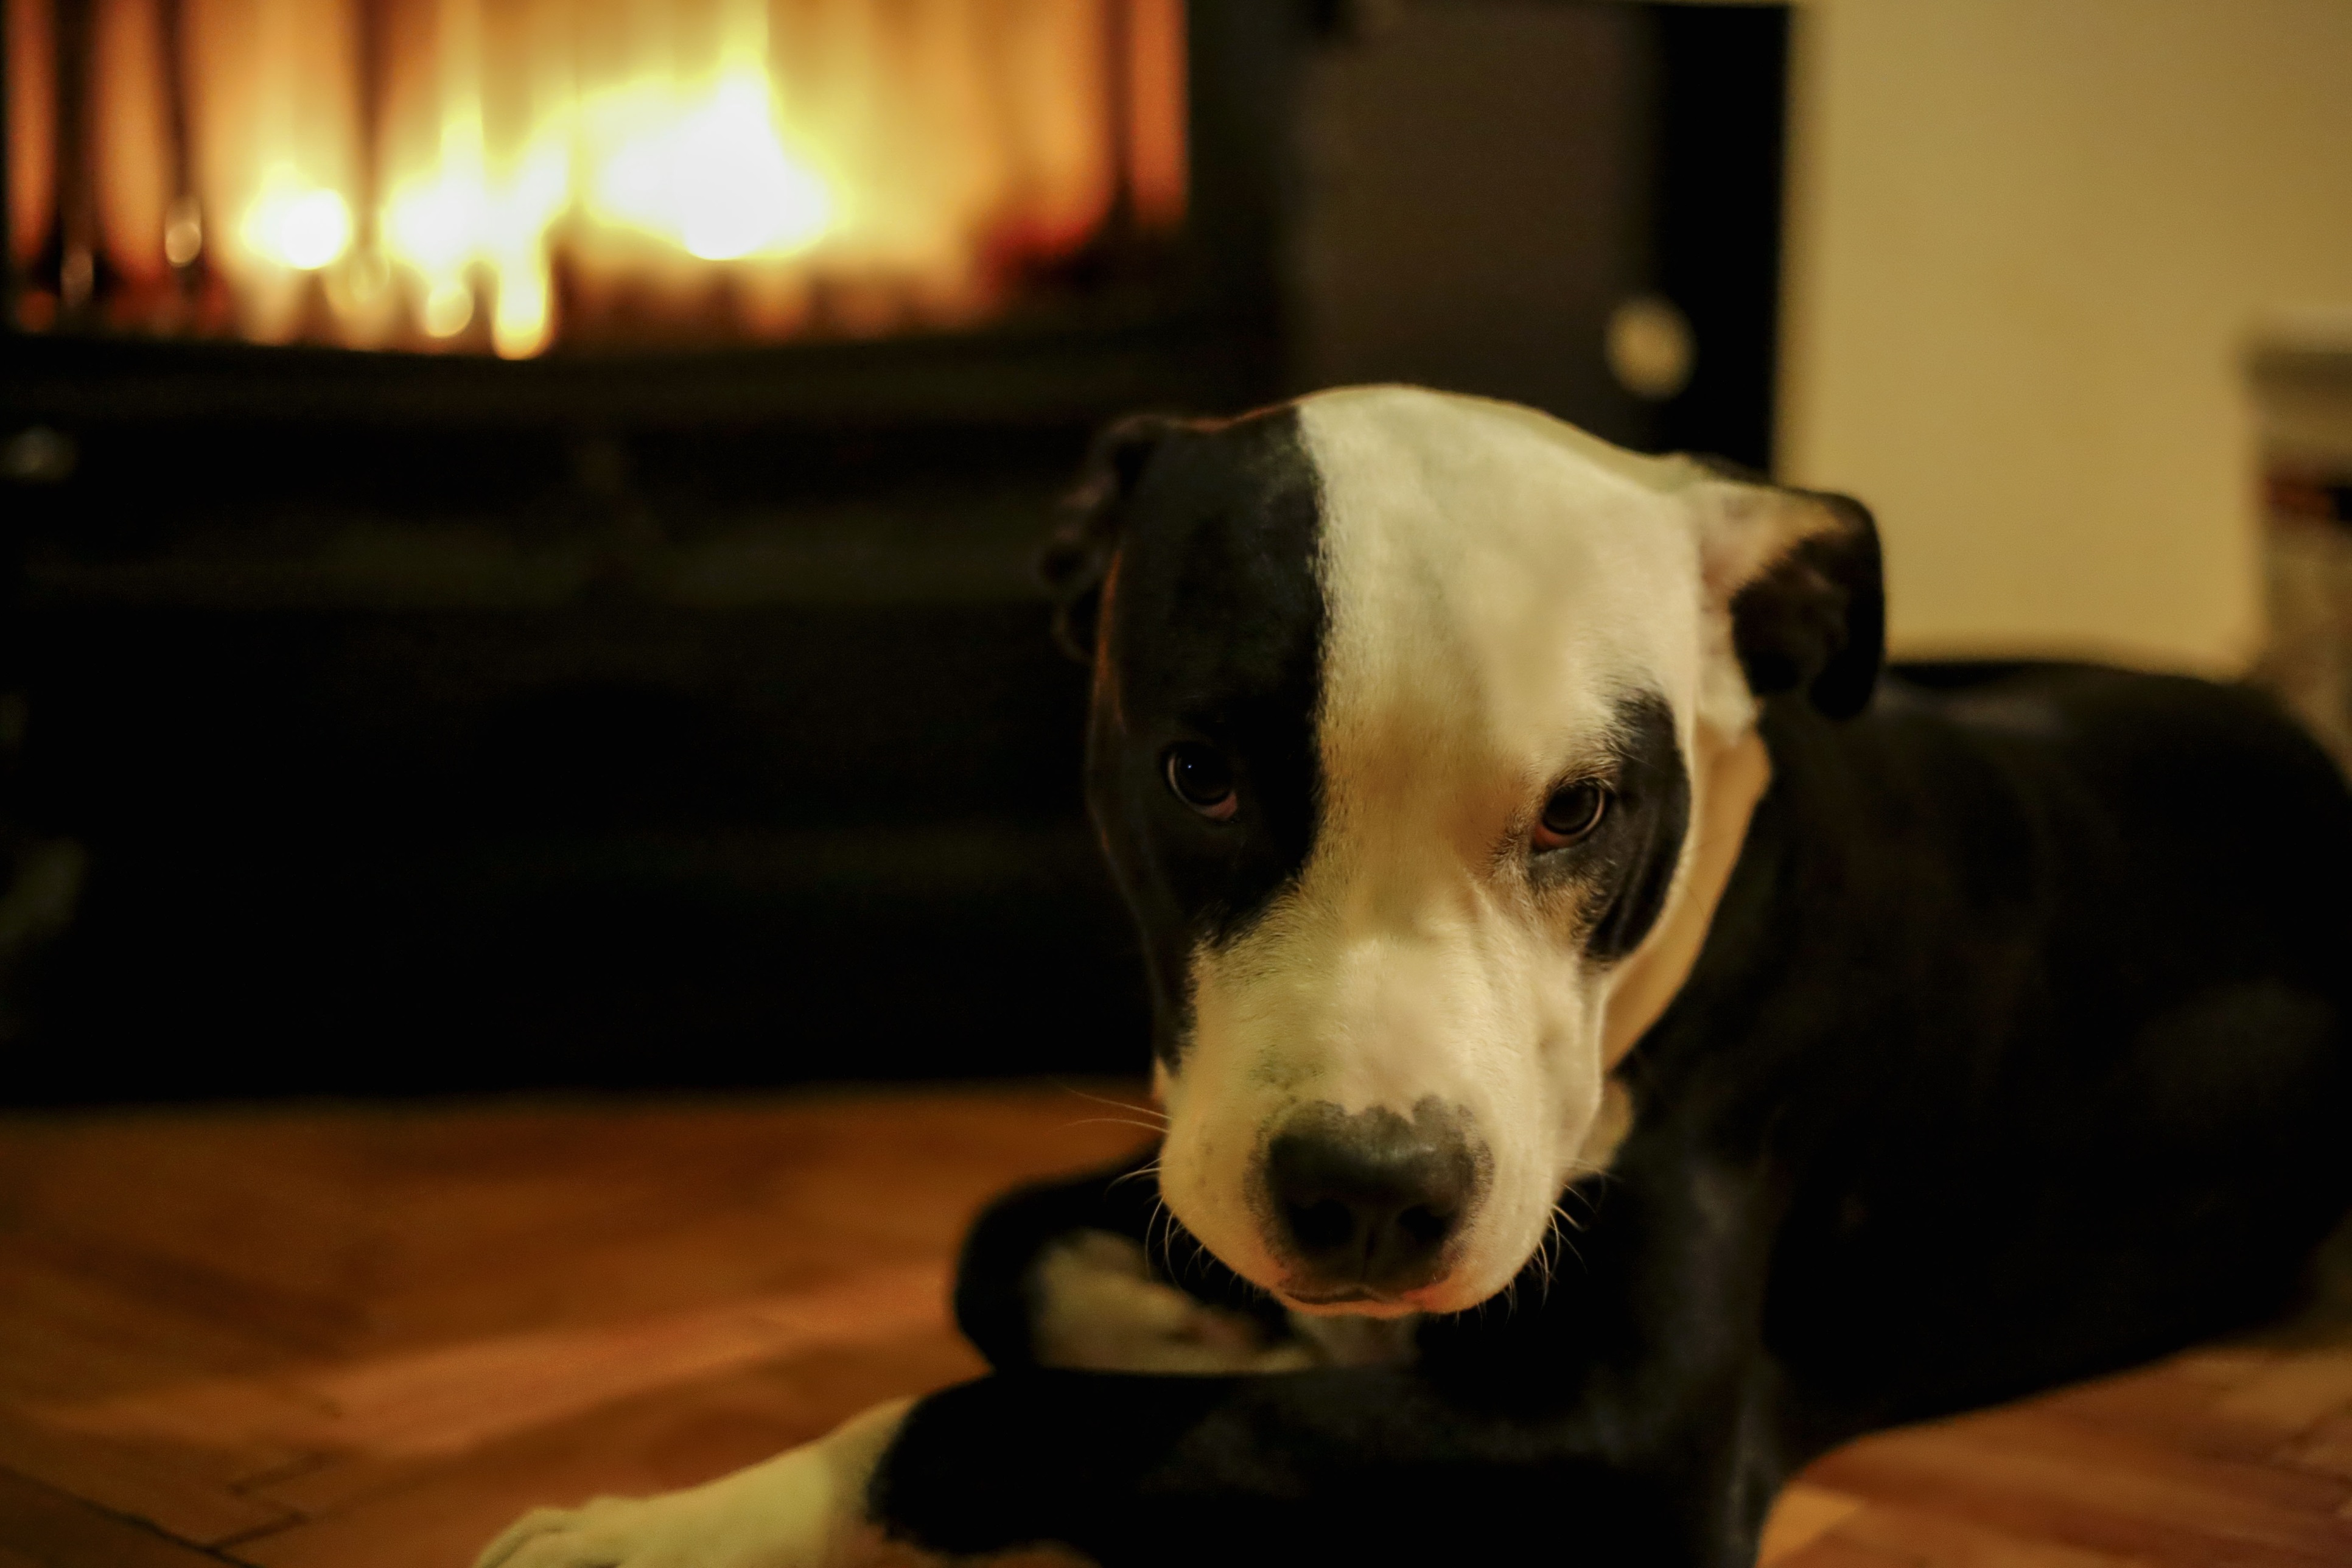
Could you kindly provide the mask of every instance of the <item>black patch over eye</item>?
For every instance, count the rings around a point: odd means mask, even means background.
[[[1591,835],[1606,816],[1610,801],[1609,790],[1600,783],[1587,780],[1563,785],[1549,797],[1533,835],[1534,847],[1539,851],[1559,848],[1579,842]]]
[[[1238,804],[1232,769],[1225,758],[1211,746],[1186,742],[1171,747],[1164,757],[1164,773],[1171,792],[1192,810],[1213,820],[1224,821],[1234,815]]]

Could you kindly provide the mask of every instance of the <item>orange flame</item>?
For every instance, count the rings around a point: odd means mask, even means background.
[[[1122,182],[1138,221],[1164,227],[1181,216],[1184,185],[1181,0],[183,0],[196,203],[173,191],[160,97],[159,0],[98,0],[100,222],[119,276],[157,280],[200,251],[227,283],[240,335],[268,342],[304,337],[359,345],[478,346],[512,358],[538,353],[582,321],[708,322],[716,310],[739,336],[772,337],[801,330],[820,304],[836,331],[969,319],[1001,301],[1005,259],[1067,251],[1098,229]],[[36,177],[50,146],[36,110],[52,98],[26,48],[11,48],[12,231],[21,256],[47,221],[51,188]],[[47,30],[45,0],[8,0],[12,44],[37,45]],[[1124,39],[1125,91],[1113,91],[1112,40]]]

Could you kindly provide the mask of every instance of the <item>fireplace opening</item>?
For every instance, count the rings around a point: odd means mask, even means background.
[[[530,356],[615,342],[762,342],[961,327],[1148,276],[1186,208],[1185,43],[1181,0],[9,0],[10,240],[26,280],[16,309],[23,327]]]

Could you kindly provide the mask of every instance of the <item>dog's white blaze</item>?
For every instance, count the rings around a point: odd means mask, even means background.
[[[1382,1105],[1408,1118],[1426,1097],[1465,1110],[1492,1162],[1485,1197],[1444,1279],[1391,1310],[1459,1310],[1504,1289],[1540,1243],[1601,1107],[1610,973],[1586,958],[1578,924],[1531,894],[1516,856],[1549,786],[1566,771],[1603,757],[1616,701],[1635,690],[1655,693],[1672,708],[1695,795],[1685,868],[1704,814],[1705,757],[1747,729],[1754,712],[1731,652],[1724,575],[1701,558],[1709,528],[1700,492],[1722,490],[1685,461],[1628,455],[1530,410],[1409,388],[1362,388],[1317,395],[1298,405],[1324,511],[1321,580],[1329,614],[1318,737],[1326,792],[1321,829],[1300,879],[1236,942],[1193,955],[1194,1033],[1180,1072],[1162,1082],[1171,1125],[1160,1169],[1163,1192],[1178,1217],[1231,1267],[1272,1287],[1284,1278],[1248,1189],[1258,1149],[1293,1106],[1327,1100],[1350,1112]],[[1732,563],[1735,584],[1759,568]]]

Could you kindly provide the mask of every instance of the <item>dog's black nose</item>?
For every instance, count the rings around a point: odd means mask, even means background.
[[[1307,1279],[1339,1293],[1356,1287],[1382,1291],[1410,1289],[1435,1276],[1447,1244],[1465,1222],[1477,1194],[1480,1164],[1460,1126],[1463,1119],[1429,1099],[1417,1107],[1412,1121],[1381,1107],[1349,1116],[1328,1102],[1311,1106],[1292,1117],[1268,1145],[1265,1171],[1271,1204],[1284,1239]]]

